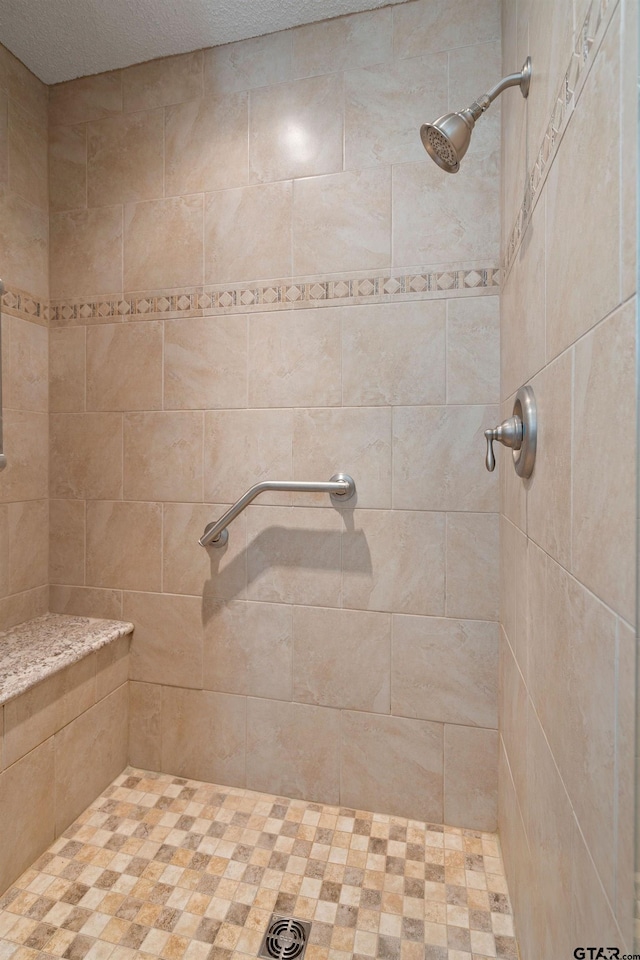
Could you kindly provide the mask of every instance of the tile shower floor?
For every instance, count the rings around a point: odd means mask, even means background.
[[[0,960],[61,957],[77,960],[125,960],[136,957],[159,957],[173,960],[235,960],[256,956],[272,912],[313,921],[306,960],[363,960],[376,957],[388,960],[518,960],[511,911],[496,835],[279,797],[130,769],[124,772],[0,899]]]

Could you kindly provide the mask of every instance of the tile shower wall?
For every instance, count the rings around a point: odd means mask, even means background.
[[[536,393],[539,416],[539,454],[532,479],[523,484],[505,461],[502,479],[502,632],[500,664],[500,830],[523,958],[571,956],[576,945],[605,943],[632,951],[635,581],[635,182],[637,3],[631,2],[535,2],[506,0],[503,7],[503,73],[518,69],[528,52],[535,70],[529,99],[503,98],[503,244],[508,268],[502,296],[502,414],[510,415],[517,386],[529,380]]]
[[[419,124],[487,87],[501,70],[498,0],[453,5],[421,0],[80,80],[50,89],[51,230],[51,605],[55,611],[126,617],[137,624],[131,650],[131,761],[143,767],[255,789],[485,829],[495,827],[497,784],[498,560],[499,480],[484,470],[482,430],[498,418],[498,109],[487,119],[466,161],[466,179],[446,178],[426,156],[418,139]],[[255,482],[266,478],[327,479],[340,469],[353,474],[358,502],[337,509],[323,496],[264,496],[232,524],[227,549],[205,551],[196,543],[204,527]]]
[[[2,306],[2,349],[4,416],[4,449],[9,464],[0,475],[0,631],[48,610],[48,477],[48,267],[47,88],[0,44],[0,276],[6,285]]]

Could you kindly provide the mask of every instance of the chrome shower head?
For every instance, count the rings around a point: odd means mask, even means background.
[[[531,73],[531,59],[528,57],[520,73],[510,75],[504,78],[489,91],[460,113],[448,113],[430,123],[423,124],[420,129],[421,140],[429,156],[444,170],[449,173],[457,173],[462,159],[468,150],[473,129],[477,120],[499,94],[509,87],[518,85],[524,98],[528,96]]]

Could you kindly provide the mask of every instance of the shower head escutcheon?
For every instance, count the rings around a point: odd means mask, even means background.
[[[431,158],[447,173],[458,173],[461,161],[468,149],[473,129],[477,120],[488,108],[493,101],[508,87],[519,86],[523,97],[528,97],[531,74],[531,58],[527,57],[521,72],[506,76],[487,92],[481,96],[462,112],[445,114],[431,123],[421,125],[420,134],[423,145]]]

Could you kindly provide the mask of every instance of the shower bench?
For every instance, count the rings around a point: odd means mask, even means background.
[[[126,766],[128,750],[128,665],[132,623],[47,613],[0,633],[0,894],[41,854]]]

